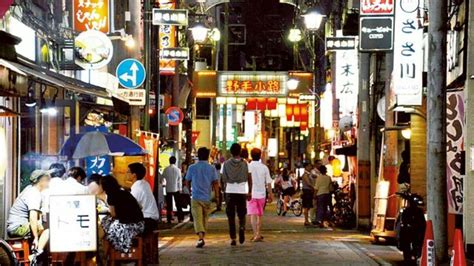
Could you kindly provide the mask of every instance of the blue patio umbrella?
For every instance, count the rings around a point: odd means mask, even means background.
[[[77,159],[85,158],[91,156],[97,156],[118,154],[130,156],[146,154],[146,151],[140,146],[127,137],[112,133],[107,133],[96,131],[91,132],[82,133],[71,136],[64,144],[60,152],[59,156],[67,156],[68,158]]]

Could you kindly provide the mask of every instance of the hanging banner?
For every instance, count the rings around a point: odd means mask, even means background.
[[[86,157],[85,159],[86,169],[86,173],[88,177],[92,174],[106,175],[110,174],[111,170],[111,163],[110,156],[106,155],[102,156],[94,156]],[[95,127],[93,126],[85,126],[84,128],[85,132],[92,132],[97,131],[106,133],[107,131],[108,133],[108,128],[104,126]]]
[[[357,105],[357,97],[359,89],[359,84],[358,79],[359,75],[359,71],[358,54],[356,49],[351,51],[336,51],[336,74],[335,78],[336,94],[336,98],[340,100],[340,108],[339,112],[343,115],[350,115],[354,113]]]
[[[465,118],[464,91],[459,91],[457,92],[448,92],[447,95],[447,168],[446,166],[447,174],[448,213],[461,214],[463,213],[463,181],[465,174],[465,155],[464,136]]]
[[[419,17],[418,12],[419,9],[423,10],[423,1],[415,0],[401,0],[396,2],[394,50],[393,86],[397,99],[397,105],[402,106],[422,106],[422,96],[423,86],[422,82],[423,66],[423,28],[418,26]]]
[[[176,48],[176,26],[168,25],[159,25],[159,40],[160,50],[171,48]],[[176,61],[172,60],[164,59],[160,59],[160,75],[174,75],[175,71]],[[176,6],[175,1],[160,1],[160,10],[174,10]]]
[[[147,152],[147,159],[148,163],[146,180],[147,180],[150,185],[152,190],[153,190],[154,186],[156,167],[156,161],[158,154],[157,155],[158,147],[158,139],[157,139],[153,136],[147,136],[146,134],[142,133],[140,136],[139,143]]]
[[[74,20],[73,25],[75,31],[80,32],[90,30],[96,30],[105,33],[109,32],[109,0],[73,0],[73,18]]]

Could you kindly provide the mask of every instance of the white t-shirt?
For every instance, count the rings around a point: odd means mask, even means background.
[[[74,178],[70,177],[63,181],[64,186],[63,193],[65,195],[81,195],[88,194],[89,192],[87,187],[83,185],[78,182]]]
[[[141,207],[143,212],[144,218],[150,218],[155,220],[159,220],[159,215],[157,205],[151,189],[150,185],[147,181],[143,180],[138,180],[131,186],[131,193],[135,198]]]
[[[258,161],[252,161],[249,165],[249,172],[251,173],[252,179],[252,198],[259,199],[266,198],[266,187],[267,185],[272,183],[272,181],[268,167],[262,163]]]
[[[67,194],[63,192],[65,182],[62,178],[59,177],[51,178],[51,179],[49,183],[49,187],[41,192],[43,202],[41,211],[44,213],[49,213],[49,199],[51,195],[62,195]]]
[[[226,193],[237,194],[248,194],[249,191],[248,186],[248,182],[243,182],[241,183],[227,183],[226,186]],[[221,172],[222,173],[223,173],[224,165],[222,165]],[[250,167],[249,169],[249,174],[250,172]]]

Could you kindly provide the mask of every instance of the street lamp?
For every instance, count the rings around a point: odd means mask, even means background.
[[[288,80],[287,83],[288,90],[293,91],[297,89],[299,84],[299,80],[292,78]]]
[[[211,32],[210,33],[210,37],[212,41],[216,42],[220,41],[221,37],[221,33],[218,28],[213,28]]]
[[[311,31],[315,31],[318,30],[321,24],[324,17],[324,15],[320,14],[316,8],[312,7],[308,9],[305,14],[301,15],[303,16],[305,25],[307,29]]]
[[[207,27],[202,23],[197,23],[191,28],[190,28],[194,41],[198,43],[204,43],[207,38],[207,36],[209,32],[209,28]]]
[[[291,42],[295,43],[301,41],[302,37],[301,30],[297,28],[293,28],[292,30],[291,28],[288,36],[288,40]]]

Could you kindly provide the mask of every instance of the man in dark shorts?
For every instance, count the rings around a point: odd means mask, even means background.
[[[305,170],[303,175],[302,178],[303,187],[302,192],[302,201],[304,217],[305,218],[304,225],[306,226],[310,226],[311,224],[309,220],[309,210],[313,208],[314,190],[315,179],[311,173],[312,167],[312,165],[306,162],[307,163],[304,163]]]

